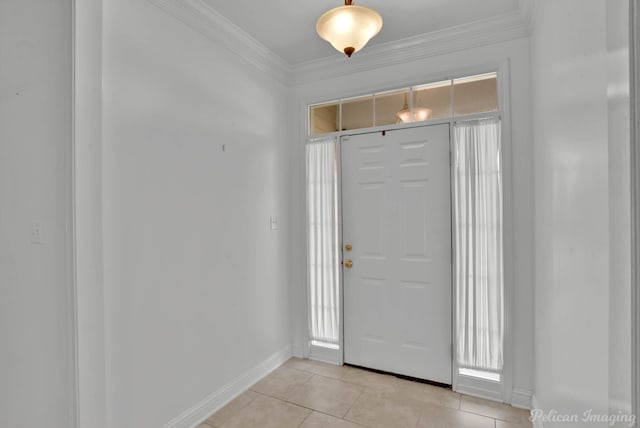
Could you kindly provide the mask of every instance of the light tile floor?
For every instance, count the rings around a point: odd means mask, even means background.
[[[346,366],[338,366],[302,359],[292,358],[206,420],[198,428],[421,428],[531,428],[528,411],[517,409],[506,405],[462,395],[446,389]]]

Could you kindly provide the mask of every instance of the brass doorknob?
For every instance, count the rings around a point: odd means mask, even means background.
[[[344,261],[344,266],[347,268],[352,268],[353,264],[352,260],[348,259]]]

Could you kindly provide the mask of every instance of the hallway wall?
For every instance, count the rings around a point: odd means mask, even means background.
[[[7,0],[0,2],[0,428],[24,428],[34,426],[65,428],[73,426],[75,415],[72,317],[74,312],[72,301],[71,205],[72,125],[72,1]],[[40,237],[31,237],[34,224],[39,224]]]
[[[629,411],[630,351],[629,257],[628,104],[628,75],[625,79],[626,1],[573,0],[558,2],[538,2],[532,46],[536,250],[536,346],[535,351],[536,397],[542,410],[582,416],[586,410],[605,415],[618,410]],[[548,422],[546,428],[562,425]],[[605,422],[588,426],[607,426]]]
[[[288,89],[146,0],[111,0],[104,3],[104,105],[103,176],[106,357],[108,426],[122,428],[160,427],[191,408],[239,376],[278,352],[290,353],[288,277],[289,233],[289,153],[291,101]],[[277,216],[280,229],[269,230],[269,217]]]

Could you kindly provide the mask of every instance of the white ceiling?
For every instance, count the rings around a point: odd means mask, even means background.
[[[202,0],[207,4],[269,49],[293,66],[312,60],[340,54],[329,44],[318,37],[315,30],[315,22],[321,14],[344,3],[338,0]],[[370,7],[376,10],[382,15],[384,22],[381,32],[369,42],[369,46],[398,40],[515,12],[519,11],[519,4],[523,0],[354,0],[354,4]]]

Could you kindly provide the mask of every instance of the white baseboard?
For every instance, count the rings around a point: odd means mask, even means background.
[[[342,365],[342,350],[332,349],[316,346],[311,345],[309,353],[309,359],[331,364]]]
[[[305,358],[304,352],[304,348],[303,346],[298,344],[294,344],[293,346],[292,344],[292,354],[294,357],[301,358]]]
[[[503,402],[503,388],[502,383],[495,382],[477,378],[462,375],[458,375],[455,384],[455,391],[464,394],[480,398],[498,402]]]
[[[533,394],[531,400],[531,406],[532,410],[540,409],[539,403],[538,402],[535,396],[535,394]],[[544,428],[544,425],[541,418],[536,419],[532,421],[533,428]]]
[[[500,394],[490,390],[476,387],[477,386],[465,385],[459,385],[455,391],[462,394],[483,399],[497,402],[502,403],[503,401],[502,397]]]
[[[511,396],[511,406],[522,409],[531,410],[532,406],[532,391],[517,388],[513,388]]]
[[[292,355],[292,348],[290,344],[283,348],[247,371],[234,379],[193,406],[163,426],[163,428],[191,428],[195,427],[221,408],[246,390],[266,375],[289,359]]]

